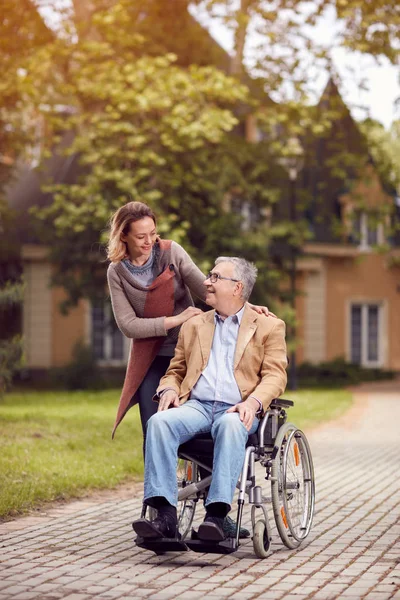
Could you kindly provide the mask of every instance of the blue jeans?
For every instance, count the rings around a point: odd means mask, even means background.
[[[202,401],[191,399],[178,408],[171,408],[166,411],[158,412],[149,419],[147,427],[145,461],[144,501],[159,495],[165,497],[170,504],[176,506],[178,494],[176,473],[178,447],[198,434],[210,432],[214,442],[214,454],[212,480],[205,505],[217,502],[225,503],[231,505],[237,483],[243,464],[248,435],[257,431],[259,421],[256,416],[248,433],[237,412],[227,414],[227,410],[233,405],[224,402]]]

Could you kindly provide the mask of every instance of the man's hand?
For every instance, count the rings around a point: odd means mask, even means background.
[[[167,410],[170,406],[175,407],[179,407],[179,398],[177,393],[173,390],[168,390],[164,393],[163,393],[159,401],[158,412]]]
[[[228,413],[238,412],[240,419],[243,423],[248,432],[249,431],[254,420],[256,413],[259,408],[259,403],[254,398],[250,398],[245,401],[240,402],[227,410],[227,414]]]

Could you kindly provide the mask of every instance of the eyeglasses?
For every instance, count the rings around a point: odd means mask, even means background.
[[[235,279],[228,277],[221,276],[219,273],[213,272],[209,272],[207,276],[207,280],[208,278],[213,284],[217,282],[219,280],[229,280],[235,282],[240,282],[240,280]]]

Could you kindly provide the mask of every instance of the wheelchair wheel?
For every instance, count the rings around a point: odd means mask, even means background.
[[[190,531],[194,517],[196,506],[195,500],[189,498],[178,502],[177,509],[178,529],[183,539],[187,536]],[[197,465],[182,459],[178,459],[177,476],[178,491],[182,488],[191,483],[199,480],[199,474]],[[154,520],[157,516],[157,511],[155,508],[149,507],[149,519]]]
[[[255,554],[259,558],[267,558],[270,546],[270,541],[268,531],[268,529],[264,520],[260,520],[255,523],[253,531],[253,546]]]
[[[313,466],[310,448],[307,440],[303,432],[296,428],[293,424],[287,423],[279,431],[275,443],[274,451],[277,453],[273,459],[271,473],[272,477],[271,482],[272,501],[275,520],[279,534],[284,544],[289,548],[296,548],[308,536],[311,526],[314,512],[315,494],[315,487]]]

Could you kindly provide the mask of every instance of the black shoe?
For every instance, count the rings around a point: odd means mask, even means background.
[[[233,519],[228,516],[224,519],[223,528],[226,537],[231,538],[236,538],[236,522],[232,520]],[[241,539],[250,538],[250,531],[244,527],[240,527],[239,534],[239,538]]]
[[[219,542],[225,540],[227,536],[224,531],[224,518],[211,516],[206,516],[203,522],[199,527],[198,532],[198,538],[205,541],[210,541]]]
[[[132,526],[135,532],[142,538],[167,538],[180,539],[180,535],[177,529],[177,520],[168,515],[159,514],[153,522],[143,518],[137,520],[132,523]]]

